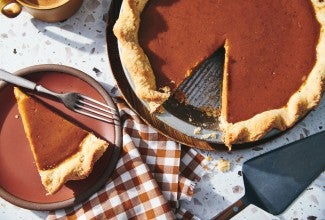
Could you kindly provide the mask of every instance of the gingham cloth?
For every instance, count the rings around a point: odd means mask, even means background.
[[[159,219],[197,219],[191,213],[179,207],[178,201],[184,199],[191,199],[195,185],[200,179],[205,172],[204,165],[204,157],[192,148],[188,148],[166,138],[147,125],[132,111],[128,108],[124,102],[118,100],[118,105],[123,125],[123,149],[115,171],[104,187],[85,202],[70,208],[50,212],[47,219]]]

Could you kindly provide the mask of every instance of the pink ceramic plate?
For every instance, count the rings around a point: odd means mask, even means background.
[[[18,206],[29,209],[40,210],[52,210],[67,207],[78,203],[86,199],[101,188],[107,182],[115,167],[118,160],[121,149],[121,127],[93,119],[73,112],[65,108],[61,103],[47,98],[41,97],[41,99],[65,114],[81,126],[107,140],[111,146],[100,160],[96,162],[93,171],[89,177],[80,181],[68,181],[61,190],[55,194],[46,196],[46,192],[40,181],[40,177],[37,171],[29,145],[23,129],[21,118],[19,116],[16,101],[13,92],[13,86],[6,83],[0,82],[0,168],[0,196],[10,202]],[[69,67],[58,65],[39,65],[23,69],[15,73],[23,76],[48,88],[58,92],[74,91],[79,92],[106,103],[116,109],[116,107],[112,100],[105,90],[93,79],[84,73],[75,69]]]

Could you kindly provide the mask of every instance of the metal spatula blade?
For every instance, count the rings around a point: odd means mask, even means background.
[[[245,195],[240,199],[213,219],[228,219],[235,215],[249,204],[253,204],[274,215],[280,214],[322,173],[325,169],[325,131],[319,133],[269,152],[260,156],[250,159],[243,164],[243,172],[245,191]]]

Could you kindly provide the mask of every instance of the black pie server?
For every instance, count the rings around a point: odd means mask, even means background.
[[[245,195],[240,199],[212,219],[229,219],[250,204],[252,204],[274,215],[281,214],[325,169],[325,131],[316,134],[284,146],[249,160],[243,164],[243,174],[245,191]]]

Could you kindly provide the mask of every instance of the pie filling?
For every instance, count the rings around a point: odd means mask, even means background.
[[[230,0],[209,1],[191,0],[166,0],[162,1],[149,1],[142,12],[138,35],[139,43],[147,56],[156,78],[157,89],[169,86],[172,92],[191,74],[191,70],[213,54],[218,48],[225,47],[226,51],[224,70],[224,77],[222,109],[222,113],[228,122],[234,123],[246,120],[260,113],[285,106],[290,98],[301,86],[316,63],[316,48],[320,34],[320,25],[315,17],[315,12],[311,2],[304,0],[296,0],[288,2],[287,0],[262,1],[258,0],[242,1]]]
[[[36,163],[39,169],[42,170],[52,169],[65,160],[80,150],[80,144],[88,134],[85,130],[81,129],[73,124],[68,122],[64,119],[48,110],[44,105],[41,105],[32,99],[26,99],[22,105],[24,106],[24,111],[30,113],[25,116],[29,122],[29,127],[32,144],[36,157]]]
[[[28,122],[28,127],[31,144],[33,147],[35,158],[38,169],[43,170],[52,169],[80,150],[80,144],[88,134],[88,132],[69,122],[60,116],[50,111],[43,105],[31,98],[25,98],[20,101],[20,105],[24,113],[24,117]]]

